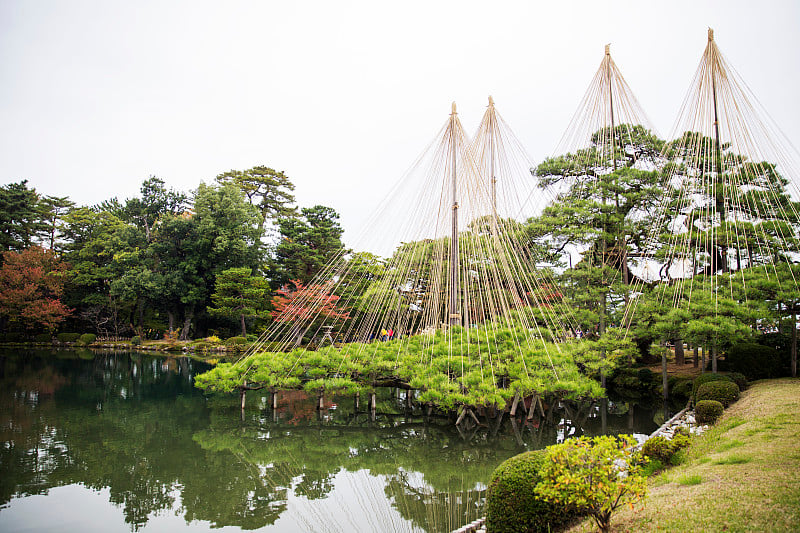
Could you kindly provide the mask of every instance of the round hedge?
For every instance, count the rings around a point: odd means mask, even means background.
[[[487,533],[533,533],[550,531],[574,517],[574,513],[568,512],[561,506],[538,499],[534,489],[540,479],[539,469],[545,459],[546,450],[536,450],[517,455],[501,463],[493,473],[487,492],[486,515]]]
[[[668,464],[676,453],[689,445],[689,437],[685,435],[676,433],[672,440],[662,436],[658,436],[650,438],[645,442],[642,448],[642,455],[650,458],[659,460],[664,464]]]
[[[701,400],[696,403],[695,408],[695,418],[698,423],[707,423],[714,424],[724,411],[723,405],[719,402],[714,400]]]
[[[692,394],[695,399],[699,387],[706,383],[714,381],[725,381],[732,382],[732,379],[728,376],[723,374],[711,373],[704,373],[699,376],[694,380],[693,385]]]
[[[79,333],[68,333],[59,333],[57,336],[58,341],[62,343],[68,343],[75,342],[79,339],[80,335]]]
[[[41,333],[34,336],[34,342],[39,343],[51,343],[53,338],[51,334],[47,333]]]
[[[79,336],[78,342],[83,345],[88,345],[93,343],[96,339],[96,335],[91,333],[86,333]]]
[[[725,407],[727,407],[739,399],[739,389],[735,382],[729,381],[712,381],[701,385],[697,390],[696,397],[696,401],[707,400],[715,400],[719,402]]]
[[[747,378],[741,373],[737,372],[733,372],[729,374],[728,373],[728,377],[736,383],[740,391],[743,391],[748,388],[749,384]]]

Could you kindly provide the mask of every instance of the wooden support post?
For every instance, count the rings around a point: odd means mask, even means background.
[[[464,407],[463,408],[456,421],[456,426],[459,426],[466,415],[467,409],[468,408]]]
[[[475,414],[473,410],[470,407],[469,411],[469,415],[470,413],[472,419],[474,420],[477,425],[481,425],[478,418]]]
[[[369,409],[374,412],[376,409],[376,395],[374,392],[369,394]]]
[[[357,392],[354,396],[354,410],[357,412],[359,410],[360,406],[360,394],[358,393]]]
[[[516,392],[514,397],[510,411],[510,414],[512,417],[515,416],[517,407],[520,399],[520,396],[518,392]]]
[[[324,398],[323,393],[319,393],[318,397],[317,408],[320,411],[324,409]]]
[[[240,396],[241,405],[241,409],[243,412],[245,408],[246,396],[246,389],[247,383],[246,379],[243,383],[243,388],[241,389]]]
[[[538,395],[534,394],[532,397],[530,406],[528,410],[527,420],[531,420],[533,417],[538,399]]]
[[[413,390],[409,389],[406,392],[406,406],[409,410],[413,408],[413,399],[414,395]]]
[[[273,411],[277,409],[278,405],[278,392],[273,390],[271,400],[271,404]]]

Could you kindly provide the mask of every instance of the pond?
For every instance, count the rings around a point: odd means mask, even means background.
[[[193,387],[193,376],[210,368],[206,364],[184,357],[174,358],[135,353],[95,353],[88,351],[16,351],[0,351],[0,531],[224,531],[258,530],[268,532],[346,531],[371,532],[408,531],[449,532],[483,515],[486,484],[494,468],[504,460],[525,450],[542,448],[570,436],[609,433],[650,434],[664,417],[663,409],[612,401],[594,405],[548,404],[544,415],[480,419],[482,425],[460,430],[445,416],[428,416],[416,406],[407,409],[404,391],[385,389],[379,392],[376,413],[366,412],[366,400],[357,407],[354,398],[325,398],[323,410],[301,392],[281,392],[274,412],[268,393],[248,392],[244,413],[236,396],[207,396]]]

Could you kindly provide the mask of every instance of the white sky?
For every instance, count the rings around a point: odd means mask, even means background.
[[[135,196],[143,179],[155,174],[177,190],[189,190],[229,169],[245,169],[261,164],[285,171],[295,184],[299,205],[327,204],[340,212],[348,240],[445,123],[454,100],[467,131],[475,131],[490,96],[536,163],[552,153],[602,59],[604,44],[611,43],[612,56],[661,136],[668,136],[707,41],[707,27],[714,27],[717,45],[795,147],[800,146],[800,101],[797,82],[800,63],[800,1],[532,1],[278,1],[58,1],[0,0],[0,184],[26,179],[42,194],[65,196],[82,205]]]

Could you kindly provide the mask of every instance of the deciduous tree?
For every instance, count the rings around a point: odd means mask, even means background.
[[[0,270],[0,316],[4,317],[10,324],[29,331],[41,326],[51,332],[72,312],[60,301],[63,291],[63,275],[68,266],[56,257],[52,251],[34,246],[18,252],[5,252],[3,256],[4,262]]]

